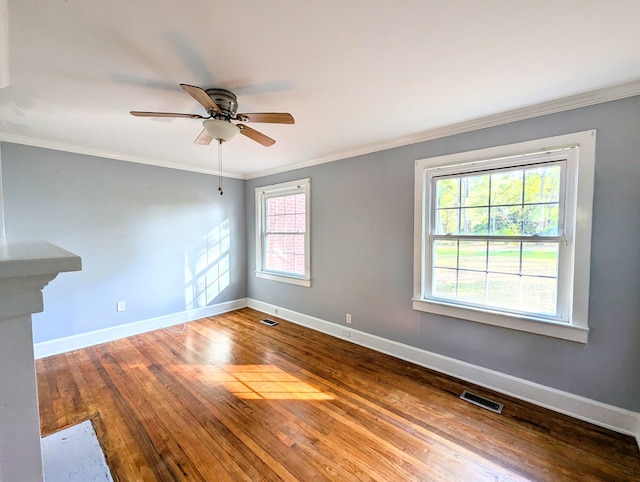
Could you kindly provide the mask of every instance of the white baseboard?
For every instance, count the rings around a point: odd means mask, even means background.
[[[243,298],[214,305],[87,333],[35,344],[34,349],[36,359],[54,355],[103,343],[247,307],[264,312],[312,329],[410,362],[501,393],[625,434],[634,436],[640,449],[640,413],[634,412],[532,382],[435,353],[424,350],[363,332],[341,325],[250,298]]]
[[[34,344],[35,358],[37,359],[91,346],[179,324],[247,307],[247,299],[243,298],[208,306],[136,322],[49,341]]]
[[[248,303],[249,307],[301,325],[372,349],[501,393],[532,403],[536,405],[628,435],[635,436],[640,449],[640,413],[627,410],[556,389],[448,357],[363,332],[341,325],[249,298]]]

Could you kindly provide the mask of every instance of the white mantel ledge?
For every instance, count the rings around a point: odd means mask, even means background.
[[[0,320],[26,315],[43,311],[42,289],[61,272],[77,271],[81,270],[82,266],[80,257],[50,243],[44,242],[27,242],[29,243],[0,244]]]

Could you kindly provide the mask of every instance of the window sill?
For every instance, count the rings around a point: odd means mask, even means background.
[[[413,298],[413,310],[437,314],[511,329],[553,337],[586,344],[588,336],[588,328],[581,327],[560,322],[523,318],[501,313],[468,308],[444,303]]]
[[[260,271],[256,271],[256,277],[285,283],[292,284],[305,287],[310,287],[312,282],[308,279],[280,274],[276,274],[271,272]]]

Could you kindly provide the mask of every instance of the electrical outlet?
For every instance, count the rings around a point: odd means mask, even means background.
[[[351,314],[347,313],[346,316],[346,324],[350,324],[352,323],[352,319]]]
[[[117,312],[121,312],[125,311],[126,307],[126,306],[124,301],[121,301],[117,302]]]

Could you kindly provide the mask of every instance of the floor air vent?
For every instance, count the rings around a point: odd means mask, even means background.
[[[273,326],[278,324],[278,322],[270,319],[261,319],[260,322],[269,326]]]
[[[496,413],[500,414],[503,408],[503,404],[499,403],[493,401],[473,393],[464,390],[460,397],[462,399],[471,403],[487,409]]]

